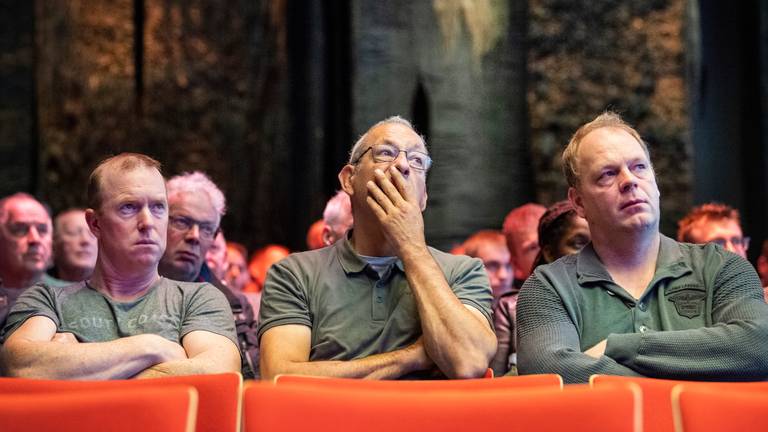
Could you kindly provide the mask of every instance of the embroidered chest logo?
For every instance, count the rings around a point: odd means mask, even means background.
[[[706,297],[706,293],[699,290],[681,290],[668,296],[668,299],[673,302],[679,315],[692,319],[702,314],[704,303],[703,301]]]

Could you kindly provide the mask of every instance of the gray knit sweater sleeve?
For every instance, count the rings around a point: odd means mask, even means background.
[[[565,383],[587,383],[591,374],[604,374],[634,376],[639,376],[638,373],[606,356],[596,359],[581,352],[579,334],[576,326],[569,316],[560,297],[552,287],[542,282],[535,273],[525,282],[520,292],[517,307],[518,341],[518,370],[519,374],[556,373],[561,375]]]
[[[642,374],[662,378],[701,380],[763,380],[768,378],[768,307],[763,298],[762,287],[755,271],[747,261],[729,253],[715,279],[712,308],[712,326],[688,330],[621,334],[613,334],[609,336],[605,355]]]

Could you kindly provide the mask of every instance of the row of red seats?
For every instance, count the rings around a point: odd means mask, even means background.
[[[768,383],[705,383],[603,376],[594,376],[591,385],[571,385],[563,387],[561,378],[555,374],[456,381],[371,381],[291,376],[279,376],[274,383],[248,382],[244,387],[239,373],[141,380],[109,381],[61,381],[0,378],[0,431],[111,431],[170,432],[211,431],[236,432],[243,428],[246,432],[269,431],[390,431],[395,429],[421,431],[483,430],[604,431],[670,431],[765,430],[762,419],[768,407]]]

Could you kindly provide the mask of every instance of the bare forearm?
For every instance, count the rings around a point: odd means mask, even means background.
[[[283,374],[309,375],[348,378],[385,379],[397,379],[409,373],[427,369],[432,365],[421,347],[412,346],[403,349],[349,361],[307,361],[303,362],[285,361],[275,365],[269,365],[266,356],[262,353],[261,371],[263,380],[272,380],[276,375]]]
[[[405,272],[418,306],[425,347],[429,355],[447,376],[453,378],[468,378],[482,376],[496,351],[496,338],[488,323],[476,316],[460,302],[449,286],[440,268],[426,248],[417,248],[404,254],[402,258],[405,268]]]
[[[161,361],[164,357],[151,351],[141,336],[135,336],[102,343],[65,343],[19,340],[7,342],[2,351],[3,362],[8,376],[44,379],[90,379],[94,380],[127,378]]]
[[[231,362],[224,362],[208,359],[192,358],[194,359],[177,360],[155,364],[139,373],[134,377],[139,379],[150,378],[155,378],[167,376],[210,374],[230,372],[240,372],[240,367],[239,363],[233,367]]]

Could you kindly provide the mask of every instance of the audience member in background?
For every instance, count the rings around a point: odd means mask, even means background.
[[[351,229],[354,223],[349,195],[343,191],[338,191],[327,203],[323,213],[324,226],[322,236],[324,245],[328,246],[345,237],[347,231]]]
[[[678,222],[677,241],[699,244],[714,243],[746,259],[749,245],[749,237],[744,237],[740,223],[740,216],[738,210],[724,204],[716,203],[706,203],[694,208]]]
[[[514,272],[510,262],[510,254],[506,244],[505,237],[502,232],[493,230],[481,230],[469,237],[463,244],[462,254],[482,260],[492,289],[494,308],[501,296],[511,291]]]
[[[284,246],[275,244],[270,244],[259,249],[252,254],[248,267],[253,287],[247,290],[250,291],[261,292],[264,286],[267,274],[272,265],[290,255],[289,249]]]
[[[518,291],[531,273],[534,261],[539,251],[537,231],[538,223],[546,208],[538,204],[529,203],[512,210],[506,217],[503,224],[503,230],[511,256],[511,262],[515,272],[513,285]]]
[[[577,214],[570,201],[565,200],[556,203],[548,208],[541,218],[537,229],[540,251],[534,264],[534,268],[554,261],[563,256],[579,252],[590,240],[589,228],[586,220]],[[512,375],[517,374],[516,363],[516,349],[517,345],[516,326],[516,310],[519,291],[513,291],[502,296],[494,312],[494,324],[499,344],[497,354],[492,363],[492,367],[496,375],[501,375],[508,372]]]
[[[768,300],[768,240],[765,240],[762,245],[761,251],[761,255],[757,258],[757,270],[764,288],[764,295],[767,302]]]
[[[16,193],[0,200],[0,326],[4,323],[7,315],[16,300],[26,288],[41,282],[50,285],[59,285],[66,284],[45,274],[51,256],[52,242],[52,227],[50,215],[44,206],[32,196],[24,193]]]
[[[250,281],[245,289],[245,293],[254,306],[255,310],[258,314],[260,307],[262,292],[267,273],[273,264],[288,256],[291,252],[285,247],[280,245],[270,244],[254,252],[248,266],[248,271],[250,275]]]
[[[250,275],[248,271],[248,263],[247,259],[248,253],[244,245],[231,241],[227,241],[227,268],[225,277],[226,285],[236,291],[244,291],[251,282]]]
[[[698,245],[677,242],[660,234],[659,191],[647,147],[635,130],[613,113],[605,113],[578,129],[563,153],[563,165],[569,188],[568,197],[578,213],[588,221],[592,241],[578,253],[538,267],[522,288],[518,303],[518,369],[520,373],[559,373],[566,382],[587,382],[592,373],[688,380],[765,380],[768,376],[768,311],[757,274],[747,261],[712,244]]]
[[[55,277],[63,281],[78,282],[85,280],[91,275],[95,266],[97,255],[97,243],[96,238],[91,232],[86,222],[84,209],[70,209],[58,214],[54,220],[53,243],[54,267],[50,273]]]
[[[220,228],[205,257],[207,266],[213,275],[220,281],[225,282],[225,278],[227,269],[227,251],[226,240],[222,230]]]
[[[325,246],[323,239],[323,232],[325,225],[323,220],[319,219],[313,223],[307,231],[306,242],[308,250],[313,250],[321,248]]]
[[[342,188],[351,198],[355,226],[350,235],[325,248],[294,254],[274,265],[268,273],[262,300],[259,331],[262,351],[262,377],[268,379],[280,373],[385,379],[412,377],[418,373],[431,375],[435,367],[449,378],[482,377],[496,348],[496,340],[491,327],[491,290],[480,260],[447,254],[426,246],[421,212],[427,207],[426,176],[431,163],[424,140],[405,119],[392,117],[374,125],[354,145],[348,162],[338,174]]]
[[[5,375],[49,379],[115,379],[240,371],[240,359],[234,325],[226,298],[210,284],[173,281],[159,276],[158,264],[165,250],[168,218],[166,187],[157,161],[143,155],[128,153],[109,158],[98,165],[89,178],[87,222],[98,243],[98,256],[95,270],[88,281],[57,288],[41,284],[28,289],[19,298],[9,314],[3,333],[5,343],[0,351],[0,361]]]
[[[193,172],[176,176],[167,181],[166,186],[168,197],[168,216],[167,245],[159,266],[160,275],[179,281],[192,282],[208,282],[217,288],[227,299],[235,322],[242,362],[242,373],[245,378],[256,377],[258,365],[258,343],[254,310],[246,297],[240,292],[236,292],[226,286],[208,269],[205,258],[219,230],[220,222],[226,211],[226,202],[223,192],[202,172]]]

